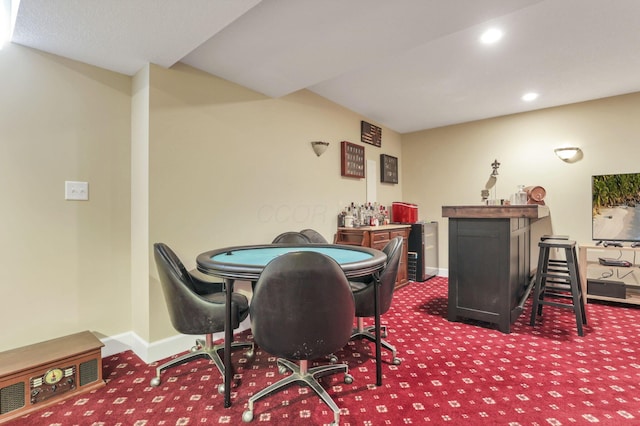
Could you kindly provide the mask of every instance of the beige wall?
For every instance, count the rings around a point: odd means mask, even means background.
[[[150,342],[150,320],[149,316],[150,304],[149,284],[150,280],[149,243],[149,86],[149,66],[146,66],[134,76],[132,88],[131,143],[131,281],[132,319],[131,330],[135,332],[138,337],[146,342]]]
[[[131,316],[129,289],[130,123],[131,78],[15,45],[8,44],[0,52],[0,193],[2,197],[0,212],[0,325],[0,351],[88,329],[105,336],[130,330]],[[64,201],[64,180],[89,181],[90,201]]]
[[[169,70],[149,65],[132,78],[11,44],[0,52],[0,130],[0,188],[4,197],[0,217],[0,282],[2,293],[0,351],[88,329],[107,337],[132,332],[146,345],[176,334],[168,319],[151,251],[152,244],[160,240],[173,246],[189,268],[195,267],[195,256],[203,251],[229,245],[269,242],[279,232],[313,227],[332,240],[339,208],[351,201],[366,201],[366,180],[340,177],[340,140],[359,142],[361,117],[305,90],[279,99],[272,99],[180,64]],[[383,127],[383,149],[367,145],[366,156],[378,162],[380,153],[401,157],[400,135]],[[90,202],[64,201],[64,180],[82,180],[90,183]],[[401,198],[402,185],[377,184],[378,200],[386,204]],[[322,158],[315,155],[309,142],[320,139],[332,143]]]
[[[0,192],[4,198],[0,212],[0,284],[2,288],[0,351],[88,329],[104,337],[132,331],[148,344],[175,334],[168,320],[151,252],[153,241],[170,243],[191,269],[199,252],[230,245],[268,242],[279,232],[312,227],[332,239],[338,210],[348,202],[366,200],[366,180],[341,178],[339,141],[360,142],[360,116],[304,90],[275,100],[180,64],[168,70],[155,66],[146,67],[132,78],[11,44],[0,51]],[[508,197],[519,184],[545,186],[552,217],[540,225],[552,232],[569,234],[580,242],[590,241],[590,176],[597,173],[638,172],[640,94],[634,94],[404,135],[383,128],[382,148],[365,145],[367,158],[378,163],[380,152],[399,157],[400,185],[376,184],[379,201],[387,205],[399,199],[420,204],[420,219],[440,221],[440,267],[447,269],[447,223],[441,216],[441,205],[477,203],[495,158],[502,162],[497,188],[498,197]],[[64,201],[64,180],[84,180],[90,182],[90,202]],[[584,159],[572,165],[556,159],[552,149],[567,142],[583,148]],[[325,140],[332,144],[322,157],[315,156],[309,142],[313,140]]]
[[[441,206],[475,204],[480,203],[480,194],[492,170],[491,164],[495,158],[501,163],[496,189],[497,198],[508,198],[516,189],[518,184],[543,186],[547,190],[546,203],[550,208],[551,217],[533,225],[533,231],[537,234],[549,232],[568,235],[580,243],[591,243],[591,176],[595,174],[639,171],[640,145],[638,138],[640,134],[640,93],[586,102],[402,135],[402,174],[404,200],[419,204],[420,219],[439,221],[440,239],[439,252],[440,268],[448,269],[448,221],[441,216]],[[582,160],[572,164],[561,161],[554,154],[553,149],[565,144],[580,146],[585,154]]]
[[[364,179],[343,178],[340,174],[340,140],[359,143],[361,117],[308,91],[302,91],[277,99],[271,99],[242,87],[181,64],[169,69],[151,66],[150,115],[150,144],[149,235],[150,243],[161,241],[173,246],[188,268],[195,268],[195,258],[200,252],[232,245],[268,243],[280,232],[313,227],[331,241],[335,232],[337,214],[349,201],[364,202],[366,198],[366,183]],[[174,334],[167,317],[156,272],[151,282],[151,341]],[[401,156],[400,135],[383,128],[383,147],[365,146],[366,157],[379,163],[379,153]],[[377,184],[378,201],[388,204],[401,198],[402,185]],[[320,157],[316,156],[309,143],[314,140],[330,141],[329,149]]]

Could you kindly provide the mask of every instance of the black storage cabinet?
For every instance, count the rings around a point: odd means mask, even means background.
[[[522,311],[520,300],[528,286],[530,271],[530,219],[521,217],[513,218],[449,218],[449,278],[448,301],[448,321],[455,321],[464,318],[495,324],[500,331],[509,334],[511,323],[515,321]]]

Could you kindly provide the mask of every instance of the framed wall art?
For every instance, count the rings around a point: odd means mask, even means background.
[[[362,146],[345,141],[341,141],[341,175],[347,177],[365,178],[365,148]]]
[[[364,121],[361,121],[361,141],[365,143],[371,144],[378,147],[381,147],[381,139],[382,129],[379,127]]]
[[[391,155],[381,154],[380,157],[381,182],[385,183],[389,183],[398,184],[398,161],[397,157],[389,156]]]

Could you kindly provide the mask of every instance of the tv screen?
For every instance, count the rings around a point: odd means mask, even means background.
[[[622,174],[597,175],[592,177],[592,239],[602,241],[631,241],[636,242],[640,241],[640,173],[626,173]]]

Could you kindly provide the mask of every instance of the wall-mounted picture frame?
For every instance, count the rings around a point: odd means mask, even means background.
[[[365,178],[365,147],[345,141],[341,141],[341,175],[346,177]]]
[[[382,129],[379,127],[365,121],[361,121],[361,141],[381,148],[381,143]]]
[[[384,154],[380,154],[380,169],[381,173],[380,178],[382,183],[389,183],[398,184],[398,159],[399,158]]]

